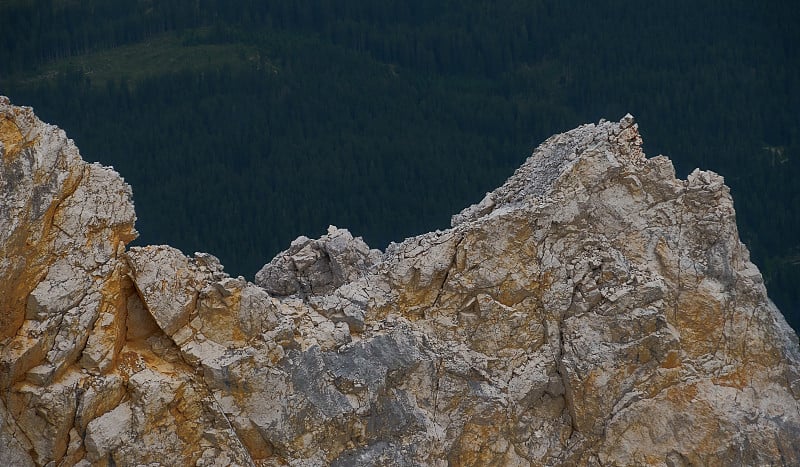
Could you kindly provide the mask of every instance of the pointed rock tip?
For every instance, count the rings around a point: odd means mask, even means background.
[[[620,127],[624,129],[634,125],[635,121],[635,119],[633,115],[629,113],[626,113],[622,118],[620,121]]]

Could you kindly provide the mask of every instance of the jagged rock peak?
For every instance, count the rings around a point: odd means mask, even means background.
[[[15,107],[0,97],[0,463],[4,465],[622,465],[797,465],[800,461],[800,358],[797,338],[768,297],[762,279],[737,234],[732,199],[720,175],[699,170],[679,181],[667,157],[645,158],[634,118],[583,126],[545,141],[505,184],[453,218],[453,227],[393,243],[382,255],[345,230],[333,227],[319,240],[300,237],[259,272],[255,284],[226,274],[216,257],[200,252],[189,258],[171,246],[124,247],[135,236],[130,189],[112,169],[84,163],[62,131],[38,121],[30,109]]]
[[[618,122],[609,122],[602,119],[599,124],[587,124],[566,133],[553,136],[535,150],[531,157],[500,187],[485,196],[481,202],[467,208],[452,217],[452,226],[480,217],[501,206],[520,202],[535,203],[537,198],[549,196],[556,185],[557,181],[575,165],[586,151],[601,151],[609,155],[615,164],[640,166],[646,162],[641,146],[642,141],[632,115],[627,114]]]

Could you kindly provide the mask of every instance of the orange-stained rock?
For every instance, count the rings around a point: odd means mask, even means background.
[[[62,131],[38,121],[30,109],[17,107],[0,97],[0,462],[6,465],[371,465],[800,465],[800,350],[797,338],[768,297],[762,278],[738,237],[732,200],[721,176],[697,170],[680,181],[667,157],[645,158],[634,119],[586,125],[549,139],[500,187],[452,218],[452,228],[411,238],[380,252],[335,226],[318,241],[301,237],[259,272],[257,284],[227,275],[215,257],[199,252],[190,257],[169,246],[124,247],[135,235],[131,190],[112,169],[84,163]]]

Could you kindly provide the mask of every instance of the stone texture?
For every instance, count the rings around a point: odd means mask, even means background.
[[[259,272],[255,284],[227,275],[215,257],[201,252],[189,257],[169,246],[124,247],[135,236],[130,189],[112,169],[84,163],[61,131],[38,121],[31,111],[0,99],[0,195],[0,364],[0,463],[11,465],[579,465],[797,465],[800,461],[800,350],[796,336],[768,298],[761,276],[738,237],[732,200],[721,176],[699,170],[679,181],[667,157],[644,158],[634,118],[583,126],[545,141],[504,185],[453,217],[452,228],[408,239],[380,253],[343,229],[333,227],[319,240],[300,237]]]
[[[379,259],[381,254],[379,250],[371,250],[361,238],[353,238],[349,231],[330,226],[326,235],[316,240],[302,236],[293,241],[289,249],[281,253],[255,275],[255,283],[274,295],[283,296],[299,293],[306,295],[317,295],[331,292],[341,286],[364,276]]]

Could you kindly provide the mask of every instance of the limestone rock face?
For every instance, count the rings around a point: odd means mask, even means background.
[[[452,228],[408,239],[380,253],[343,229],[332,228],[319,240],[300,237],[259,272],[254,283],[227,275],[216,257],[201,252],[189,257],[169,246],[124,247],[135,235],[130,189],[112,169],[84,163],[61,131],[38,121],[29,109],[15,107],[0,99],[0,392],[0,464],[11,465],[503,465],[798,465],[800,459],[800,350],[796,336],[768,298],[761,276],[738,237],[732,200],[721,176],[699,170],[679,181],[667,157],[645,158],[633,118],[584,126],[545,141],[504,185],[453,217]]]

